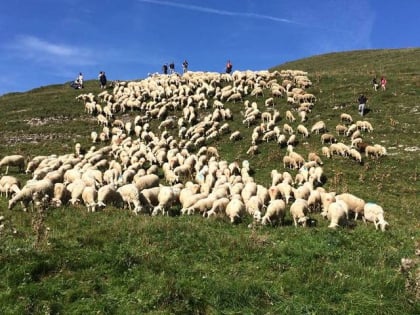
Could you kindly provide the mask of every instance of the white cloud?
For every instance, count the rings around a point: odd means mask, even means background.
[[[16,53],[19,58],[27,59],[46,64],[57,64],[55,63],[71,65],[85,65],[94,64],[94,60],[93,55],[89,49],[62,44],[49,42],[35,36],[27,35],[21,35],[16,37],[15,41],[12,44],[8,45],[8,49]]]
[[[248,18],[260,19],[269,20],[276,22],[295,24],[303,25],[303,24],[289,19],[266,15],[252,13],[242,12],[238,12],[223,10],[216,9],[205,7],[193,5],[179,3],[175,3],[167,1],[153,0],[137,0],[140,2],[154,4],[158,5],[165,6],[175,7],[188,10],[201,12],[219,15],[232,16]]]

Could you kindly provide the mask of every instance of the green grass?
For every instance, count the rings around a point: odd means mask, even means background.
[[[344,158],[323,159],[326,178],[325,189],[340,192],[349,191],[368,201],[375,201],[384,207],[390,227],[384,234],[360,222],[352,229],[330,230],[318,214],[312,216],[319,221],[315,228],[295,230],[288,215],[284,227],[248,228],[249,219],[235,226],[222,218],[207,221],[198,216],[149,217],[132,215],[120,209],[108,208],[104,212],[87,213],[84,207],[49,208],[37,234],[35,220],[39,214],[7,209],[7,199],[0,197],[0,215],[5,216],[4,227],[0,232],[0,314],[13,314],[286,314],[419,314],[420,308],[412,292],[405,289],[406,276],[398,271],[401,258],[413,256],[419,238],[419,151],[406,150],[411,147],[419,147],[420,73],[420,49],[357,51],[316,56],[271,68],[306,70],[314,85],[308,91],[315,94],[318,100],[305,125],[309,126],[322,118],[333,133],[341,112],[347,112],[357,119],[356,98],[361,91],[367,93],[369,112],[365,119],[372,123],[375,132],[363,136],[368,142],[386,145],[389,155],[376,160],[364,159],[363,166]],[[85,147],[90,147],[89,133],[98,129],[95,119],[83,113],[83,105],[74,99],[82,91],[70,89],[68,85],[56,85],[39,88],[25,93],[12,93],[0,97],[1,116],[0,155],[23,154],[29,158],[39,154],[62,154],[72,152],[75,143],[79,142]],[[267,186],[270,182],[269,172],[274,169],[282,170],[282,158],[285,152],[273,143],[260,144],[261,153],[253,157],[246,156],[251,132],[240,123],[241,104],[226,104],[235,115],[230,128],[241,130],[245,138],[233,145],[225,136],[210,144],[218,147],[222,157],[228,161],[249,159],[257,182]],[[296,151],[306,156],[311,149],[318,152],[321,146],[319,136],[312,135],[307,141],[298,143]],[[383,75],[388,79],[388,91],[374,92],[370,83],[373,75]],[[100,93],[97,82],[86,82],[85,92]],[[289,107],[282,98],[276,106],[282,114]],[[24,180],[29,176],[10,171]],[[35,117],[43,124],[33,124]],[[338,137],[347,143],[348,138]]]

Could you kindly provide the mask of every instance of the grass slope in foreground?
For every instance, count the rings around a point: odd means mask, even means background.
[[[330,231],[318,216],[319,226],[309,229],[295,229],[290,223],[283,227],[248,229],[246,222],[233,227],[223,219],[205,220],[200,217],[134,217],[127,212],[111,208],[99,213],[86,213],[85,208],[66,207],[50,210],[44,218],[38,214],[7,210],[6,198],[0,198],[0,214],[5,217],[4,228],[0,233],[0,314],[75,314],[88,313],[111,314],[406,314],[419,314],[420,309],[413,292],[405,288],[407,277],[399,271],[400,258],[412,256],[419,237],[419,221],[418,143],[420,98],[420,49],[360,51],[317,56],[282,65],[274,68],[307,70],[314,85],[311,90],[319,99],[307,125],[323,118],[331,129],[342,111],[358,116],[355,101],[359,92],[365,92],[369,99],[369,114],[365,117],[376,128],[370,141],[386,145],[389,155],[379,160],[366,160],[362,166],[340,158],[324,161],[327,180],[326,189],[351,192],[367,200],[375,201],[383,205],[391,229],[384,233],[376,232],[372,225],[357,224],[356,228]],[[28,155],[71,152],[75,141],[89,146],[88,134],[96,127],[95,119],[84,114],[82,105],[73,99],[81,92],[62,84],[40,88],[26,93],[9,94],[0,98],[2,111],[0,156],[17,153]],[[233,153],[230,143],[222,139],[217,143],[224,159],[249,159],[257,181],[268,185],[270,169],[281,168],[280,149],[262,145],[261,154],[250,158],[244,154],[249,144],[239,143]],[[388,91],[373,93],[370,81],[374,75],[387,75]],[[319,138],[311,137],[301,150],[319,148]],[[85,92],[100,93],[96,82],[87,82]]]

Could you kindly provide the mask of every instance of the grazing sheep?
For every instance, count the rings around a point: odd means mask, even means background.
[[[319,133],[327,131],[326,125],[325,122],[321,121],[317,121],[311,128],[311,133],[319,134]]]
[[[86,186],[83,191],[82,194],[82,198],[83,202],[87,208],[87,211],[90,212],[95,212],[97,203],[96,201],[98,196],[98,192],[95,187],[90,186]]]
[[[284,222],[284,220],[286,213],[286,205],[284,201],[280,199],[274,199],[276,200],[271,200],[268,205],[266,211],[264,215],[261,219],[261,224],[264,225],[270,224],[273,225],[280,224],[281,226]]]
[[[232,133],[229,138],[232,141],[236,141],[241,139],[242,137],[240,131],[236,131]]]
[[[20,181],[15,177],[6,175],[1,177],[0,182],[0,197],[4,192],[7,199],[11,193],[19,191],[21,186]]]
[[[137,213],[140,209],[139,193],[138,189],[135,184],[127,184],[118,188],[117,191],[120,194],[123,201],[128,207],[130,211]]]
[[[300,124],[297,127],[297,132],[301,134],[303,138],[305,138],[309,137],[309,132],[308,130],[304,125]]]
[[[251,145],[247,151],[246,153],[249,155],[255,155],[259,153],[258,149],[258,145]]]
[[[286,119],[291,122],[294,122],[296,119],[290,110],[287,110],[286,113]]]
[[[60,207],[62,205],[66,205],[69,201],[71,197],[71,194],[66,185],[62,183],[55,183],[54,186],[54,190],[53,197],[51,200],[52,204],[56,207]]]
[[[7,166],[6,167],[5,175],[7,175],[10,166],[14,166],[18,167],[19,171],[20,172],[24,170],[25,161],[23,156],[21,155],[10,155],[2,158],[0,162],[0,170],[3,166]]]
[[[335,196],[336,200],[340,200],[344,201],[347,205],[349,211],[353,212],[355,214],[355,218],[353,219],[357,220],[358,216],[358,214],[363,214],[364,209],[365,205],[365,201],[364,200],[349,193],[343,193]]]
[[[373,222],[375,226],[375,229],[378,230],[378,226],[380,228],[382,232],[384,232],[386,227],[388,224],[388,222],[384,220],[384,211],[382,207],[374,203],[366,203],[364,207],[364,214],[362,218],[365,223],[367,222],[365,221]]]
[[[241,220],[245,212],[245,205],[241,199],[239,198],[232,198],[232,199],[227,205],[225,209],[225,213],[230,220],[231,223],[236,223],[240,220]]]
[[[341,123],[342,122],[343,122],[351,124],[353,123],[353,119],[352,116],[346,113],[342,113],[340,116]]]
[[[111,183],[103,186],[98,189],[97,198],[97,206],[100,207],[105,207],[110,204],[114,205],[115,206],[119,206],[123,204],[123,201],[120,193],[117,192],[117,190],[116,185]]]
[[[323,144],[328,143],[333,144],[331,143],[336,143],[337,141],[333,134],[327,133],[325,133],[321,135],[321,143]]]
[[[309,209],[308,201],[306,199],[298,198],[291,204],[290,209],[290,213],[293,219],[295,227],[297,227],[300,223],[304,228],[306,225],[307,220],[309,220],[309,217],[307,216]]]
[[[47,195],[52,197],[54,190],[54,185],[52,181],[48,179],[44,179],[40,180],[36,180],[28,181],[24,187],[19,191],[15,194],[13,198],[9,200],[8,209],[11,210],[19,201],[23,204],[23,208],[26,212],[27,207],[29,203],[34,201],[35,195],[42,198]]]
[[[204,218],[206,216],[209,218],[211,216],[219,214],[225,213],[225,210],[230,201],[227,197],[223,197],[214,201],[212,208],[207,212],[203,214]]]
[[[335,229],[337,227],[342,226],[347,224],[346,213],[345,209],[341,203],[339,202],[333,202],[328,205],[328,207],[326,213],[324,212],[323,214],[330,222],[329,226],[327,227]]]

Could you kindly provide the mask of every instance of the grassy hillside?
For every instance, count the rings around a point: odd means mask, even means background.
[[[333,134],[341,113],[346,112],[358,119],[356,98],[361,91],[367,95],[369,112],[364,118],[373,124],[374,132],[362,135],[367,143],[385,145],[389,154],[378,159],[364,158],[362,165],[343,157],[324,158],[325,188],[330,191],[350,192],[368,201],[377,202],[383,206],[390,229],[383,234],[359,220],[353,228],[328,229],[328,223],[318,214],[311,215],[317,222],[317,227],[295,229],[288,214],[285,226],[248,228],[249,218],[237,225],[232,225],[224,218],[206,220],[199,216],[175,216],[163,217],[134,216],[126,211],[112,207],[96,213],[87,213],[85,207],[50,208],[46,213],[22,212],[19,207],[12,211],[7,210],[7,198],[0,197],[0,216],[4,216],[0,233],[0,314],[257,314],[420,314],[419,289],[413,285],[414,270],[404,273],[399,271],[401,257],[414,257],[415,248],[420,248],[419,170],[420,72],[420,49],[396,50],[358,51],[316,56],[277,66],[269,70],[296,69],[307,71],[314,85],[307,91],[316,95],[317,101],[305,125],[309,126],[322,119]],[[90,132],[99,129],[95,118],[84,113],[83,104],[74,99],[82,92],[100,93],[97,82],[87,82],[84,91],[70,89],[68,84],[43,87],[24,93],[12,93],[0,97],[0,157],[9,154],[22,154],[29,158],[38,155],[71,153],[77,141],[87,148],[91,147]],[[227,161],[248,159],[256,182],[269,186],[271,169],[283,170],[282,159],[287,150],[274,143],[260,143],[260,154],[247,156],[252,128],[248,129],[241,123],[242,104],[227,103],[234,116],[231,128],[240,130],[245,137],[234,144],[226,136],[212,142]],[[311,151],[321,152],[320,136],[312,135],[307,139],[300,138],[295,150],[305,156]],[[372,91],[371,79],[386,75],[388,82],[386,91]],[[284,98],[275,105],[282,113],[289,108]],[[25,181],[30,177],[11,168],[10,173]],[[247,97],[261,104],[264,99]],[[159,122],[154,121],[151,129],[156,130]],[[336,136],[341,141],[350,141],[344,136]]]

